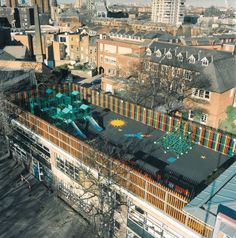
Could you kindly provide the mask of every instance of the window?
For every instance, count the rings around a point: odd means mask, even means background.
[[[202,114],[200,120],[201,123],[206,124],[208,116],[207,114],[203,113]]]
[[[210,92],[202,89],[192,89],[192,97],[193,97],[206,100],[210,100]]]
[[[207,58],[205,57],[201,60],[202,62],[202,66],[208,66],[209,62]]]
[[[107,56],[106,57],[105,55],[104,60],[105,63],[115,65],[116,63],[116,58]]]
[[[150,62],[146,62],[144,63],[145,69],[149,71],[151,68],[151,63]]]
[[[188,120],[189,118],[189,120],[193,120],[194,118],[194,114],[192,110],[189,110]]]
[[[65,168],[64,162],[65,161],[60,158],[58,156],[56,159],[56,164],[58,168],[62,171],[64,171],[64,166]]]
[[[108,74],[111,75],[115,75],[116,74],[116,70],[114,69],[108,69]]]
[[[166,53],[167,59],[172,59],[172,55],[170,51],[169,51]]]
[[[141,214],[144,214],[144,211],[140,208],[136,206],[135,205],[135,210]]]
[[[160,225],[155,223],[155,222],[152,221],[148,219],[146,224],[145,228],[149,233],[155,237],[160,237],[161,232],[162,234],[162,229]]]
[[[156,52],[156,57],[158,57],[158,58],[162,56],[162,54],[160,50],[158,49]]]
[[[194,120],[198,121],[203,124],[206,124],[207,123],[208,115],[209,114],[203,113],[200,115],[199,116],[197,119],[195,114],[194,116],[194,112],[191,110],[189,110],[189,112],[188,119],[190,120]]]
[[[60,42],[66,42],[66,37],[60,37]]]
[[[185,70],[184,74],[184,78],[189,81],[193,80],[192,79],[192,72],[191,71]]]
[[[168,66],[166,65],[162,65],[161,68],[161,72],[162,74],[166,74],[168,71]]]
[[[118,230],[120,229],[120,223],[118,221],[114,220],[114,228]]]
[[[121,195],[119,193],[115,192],[115,199],[118,204],[120,204],[121,200]]]
[[[75,167],[75,180],[78,181],[80,180],[80,172],[78,168],[79,167]]]
[[[146,55],[151,56],[152,54],[152,52],[149,47],[146,51]]]
[[[195,58],[192,54],[189,58],[189,63],[191,64],[195,64],[196,59]]]
[[[177,55],[178,61],[183,62],[183,55],[180,53]]]

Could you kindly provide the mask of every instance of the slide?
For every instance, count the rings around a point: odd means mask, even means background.
[[[86,136],[86,135],[83,134],[83,133],[78,127],[73,120],[71,123],[73,127],[76,131],[76,135],[84,139],[88,138]]]
[[[99,132],[103,131],[103,128],[98,125],[98,124],[93,117],[89,116],[86,117],[86,118],[89,122],[94,128],[95,130]]]

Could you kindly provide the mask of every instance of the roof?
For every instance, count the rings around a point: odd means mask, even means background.
[[[2,50],[0,50],[0,60],[8,60],[6,61],[11,60],[15,60],[17,59],[13,56]]]
[[[22,60],[26,58],[27,54],[27,48],[24,46],[5,46],[3,50],[4,51],[15,58],[16,59]]]
[[[212,226],[214,226],[217,214],[217,211],[220,204],[228,207],[233,210],[236,210],[236,162],[235,162],[226,170],[206,188],[187,205],[184,209],[186,212]]]
[[[200,77],[204,77],[208,79],[211,85],[211,87],[206,89],[215,92],[222,93],[236,87],[236,56],[231,53],[194,47],[186,46],[181,46],[177,44],[162,43],[160,42],[154,41],[149,45],[149,49],[153,52],[151,56],[148,56],[151,61],[165,65],[169,65],[194,71],[200,72]],[[188,58],[192,55],[195,57],[196,61],[194,64],[190,64]],[[202,60],[205,56],[209,62],[208,66],[202,66]],[[164,56],[169,50],[172,55],[172,59],[168,59]],[[158,58],[155,52],[159,49],[163,55]],[[183,57],[183,61],[180,62],[177,57],[180,52]]]
[[[128,118],[126,118],[115,113],[98,107],[93,106],[92,114],[95,118],[105,130],[98,132],[89,127],[89,133],[92,138],[97,138],[97,145],[101,144],[101,150],[104,146],[104,140],[109,142],[116,147],[114,150],[118,153],[122,151],[124,157],[128,154],[132,154],[133,160],[141,160],[145,161],[147,170],[154,171],[154,169],[150,169],[151,165],[157,169],[168,172],[172,172],[178,176],[180,175],[197,184],[199,184],[205,180],[216,168],[229,160],[227,156],[222,155],[220,161],[216,159],[221,155],[219,153],[196,144],[188,153],[184,154],[174,161],[170,161],[167,159],[174,157],[176,158],[176,154],[171,152],[166,153],[162,148],[154,143],[157,139],[162,137],[165,133],[161,131],[148,126]],[[124,121],[124,126],[120,128],[111,126],[110,122],[115,119],[118,119]],[[206,161],[201,158],[202,155],[206,156]],[[137,135],[141,133],[141,137]]]
[[[64,123],[57,126],[71,134],[80,138],[90,144],[94,148],[115,158],[128,162],[137,169],[152,176],[157,179],[157,173],[163,179],[158,181],[171,188],[171,183],[179,186],[192,192],[191,196],[203,189],[203,187],[216,171],[223,166],[226,167],[233,163],[235,159],[221,153],[192,142],[191,138],[191,132],[187,137],[180,133],[167,133],[132,119],[125,117],[113,112],[106,108],[102,108],[94,105],[82,104],[79,109],[91,109],[85,113],[91,120],[85,122],[80,120],[79,117],[75,121],[79,130],[74,127],[65,127]],[[48,120],[49,118],[40,113],[35,110],[35,115]],[[155,124],[156,119],[153,117],[153,124]],[[65,92],[65,98],[70,94]],[[58,122],[54,120],[54,125]],[[81,138],[81,133],[84,136]]]
[[[136,37],[140,37],[142,39],[153,39],[158,38],[164,41],[168,42],[174,38],[170,33],[167,33],[163,31],[153,31],[145,32],[143,31],[135,32],[132,30],[131,29],[127,30],[124,28],[122,28],[118,30],[114,28],[113,27],[110,31],[110,34],[113,35],[119,35],[119,34],[127,36]]]

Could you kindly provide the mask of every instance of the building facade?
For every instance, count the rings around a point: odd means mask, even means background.
[[[202,113],[198,122],[215,128],[218,128],[227,116],[226,110],[230,106],[236,107],[235,100],[236,84],[234,77],[236,67],[235,62],[235,55],[229,52],[223,52],[192,47],[188,47],[171,44],[167,44],[155,42],[146,51],[147,58],[157,67],[160,66],[161,77],[166,77],[170,76],[173,80],[177,78],[183,78],[186,80],[193,80],[198,77],[206,80],[206,84],[210,86],[200,89],[194,88],[193,87],[189,97],[184,100],[185,107],[189,109],[187,117],[190,120],[195,120],[193,110],[197,108],[202,110]],[[219,68],[223,68],[228,67],[228,71],[219,71]]]
[[[184,15],[185,7],[184,9],[185,0],[153,0],[152,3],[152,14],[151,18],[153,22],[158,23],[164,23],[177,25],[182,23],[184,19]]]
[[[32,7],[19,7],[15,8],[7,7],[0,7],[0,15],[7,18],[9,22],[13,28],[28,28],[33,25],[34,25],[34,11]]]
[[[88,206],[95,203],[88,199],[81,207],[81,201],[79,198],[81,194],[81,182],[84,181],[84,171],[89,171],[96,174],[95,164],[99,164],[103,169],[107,168],[111,161],[108,157],[93,148],[91,143],[89,143],[60,129],[31,113],[22,113],[20,108],[7,103],[7,110],[14,111],[19,113],[17,120],[12,120],[15,132],[10,139],[11,141],[11,148],[14,158],[29,166],[29,167],[36,178],[55,190],[58,195],[80,213],[88,215]],[[112,177],[116,182],[114,185],[114,198],[116,202],[125,202],[124,208],[120,209],[116,208],[113,218],[113,227],[115,231],[115,237],[125,238],[144,237],[157,238],[155,237],[176,238],[197,238],[204,237],[211,238],[214,230],[214,225],[208,225],[188,213],[184,212],[183,208],[189,203],[189,199],[185,196],[180,194],[180,188],[175,190],[169,181],[169,186],[164,186],[145,173],[127,167],[116,159],[112,160],[113,172],[116,176]],[[108,96],[96,95],[100,93],[93,92],[88,99],[96,105],[102,103],[100,99]],[[18,103],[21,104],[21,100],[27,101],[31,94],[23,93],[17,95]],[[88,96],[85,90],[81,88],[84,97]],[[229,149],[235,151],[235,144]],[[78,91],[73,91],[73,95],[78,95]],[[226,144],[221,145],[229,151]],[[151,172],[150,167],[146,167],[147,171]],[[113,108],[111,102],[108,107]],[[117,111],[114,116],[118,118]],[[233,139],[229,136],[227,141]],[[118,112],[122,114],[123,109]],[[74,90],[78,89],[73,85]],[[118,168],[119,173],[115,174]],[[121,106],[121,101],[117,104]],[[202,159],[199,163],[204,163]],[[135,120],[131,121],[136,124]]]
[[[129,40],[111,39],[108,38],[104,39],[99,39],[97,47],[98,55],[97,63],[99,74],[104,73],[104,75],[112,76],[116,76],[129,75],[132,70],[132,66],[139,62],[141,55],[145,52],[145,48],[142,43],[142,42],[134,40]]]
[[[50,12],[50,4],[49,0],[31,0],[30,4],[32,5],[30,6],[38,5],[39,11],[39,13],[44,13],[49,14]]]

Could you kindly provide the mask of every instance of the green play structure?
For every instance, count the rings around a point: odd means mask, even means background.
[[[29,101],[29,108],[32,114],[39,115],[43,118],[49,121],[53,124],[57,126],[62,126],[72,127],[76,135],[86,140],[86,136],[81,130],[77,124],[85,122],[89,123],[95,130],[99,132],[103,130],[91,115],[92,113],[91,106],[84,104],[80,99],[80,95],[79,91],[73,91],[69,90],[65,93],[59,93],[61,92],[56,93],[55,90],[49,88],[45,91],[45,95],[42,97],[33,98],[31,97]]]
[[[165,135],[161,137],[153,143],[159,145],[164,151],[164,153],[170,152],[174,152],[177,156],[178,159],[180,155],[187,154],[189,150],[191,150],[194,143],[192,142],[191,137],[191,132],[187,132],[187,133],[185,136],[182,128],[176,128],[173,132],[169,132],[165,133]]]

